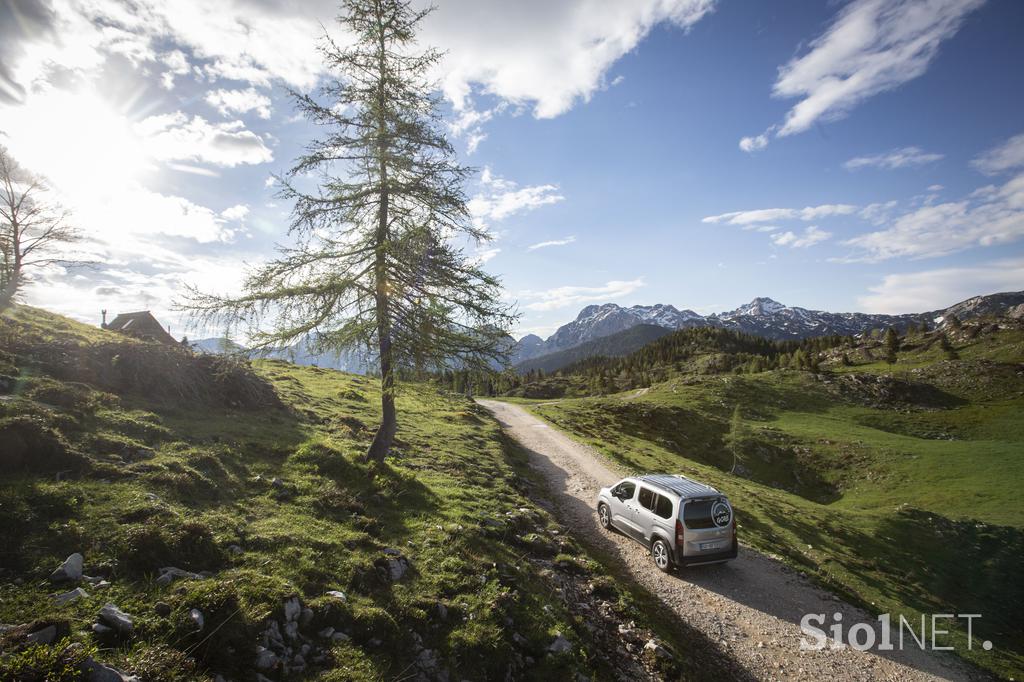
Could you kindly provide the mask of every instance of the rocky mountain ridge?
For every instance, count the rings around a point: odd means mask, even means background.
[[[1000,293],[973,297],[944,309],[919,313],[897,315],[862,313],[836,313],[786,305],[768,297],[759,297],[733,310],[704,316],[688,309],[680,310],[668,304],[623,306],[612,303],[586,306],[574,320],[560,327],[546,341],[532,334],[520,340],[513,350],[512,364],[517,365],[526,361],[566,350],[597,339],[615,334],[641,324],[651,324],[673,330],[705,326],[718,327],[778,340],[785,340],[828,335],[857,335],[869,330],[893,326],[899,328],[924,322],[935,325],[951,313],[962,319],[993,314],[1007,314],[1024,303],[1024,291]]]

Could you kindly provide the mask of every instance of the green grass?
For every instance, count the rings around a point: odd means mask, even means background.
[[[1017,368],[977,364],[982,360],[1021,361],[1020,341],[1016,333],[1001,344],[987,340],[982,348],[961,351],[963,360],[948,364],[941,356],[909,357],[906,376],[924,387],[909,391],[910,401],[872,407],[859,395],[849,393],[839,377],[823,380],[805,372],[779,371],[750,375],[682,375],[657,385],[640,397],[633,391],[611,396],[553,401],[524,401],[532,411],[598,449],[627,471],[676,471],[708,482],[727,493],[737,506],[742,540],[763,551],[779,556],[837,592],[879,614],[982,613],[973,635],[994,641],[994,651],[966,650],[965,632],[955,631],[950,639],[960,654],[989,671],[1019,679],[1024,671],[1024,636],[1016,620],[1024,606],[1024,586],[1019,579],[1021,558],[1024,554],[1024,510],[1019,493],[1024,477],[1024,385]],[[739,475],[730,475],[733,457],[725,442],[734,405],[741,405],[743,435]],[[939,409],[912,404],[915,397],[933,401],[936,389],[955,406]]]
[[[582,572],[586,579],[609,584],[610,601],[623,618],[652,626],[680,656],[671,674],[692,677],[724,665],[698,636],[684,636],[665,619],[645,615],[648,599],[627,582],[609,579],[607,569],[526,496],[526,457],[504,438],[494,421],[471,401],[424,385],[403,384],[398,398],[399,430],[394,454],[381,466],[360,461],[378,421],[378,387],[368,378],[276,361],[256,362],[255,371],[272,384],[286,409],[241,409],[108,393],[55,379],[30,357],[0,352],[5,374],[18,376],[12,392],[0,398],[0,438],[8,449],[0,481],[0,624],[58,622],[100,659],[151,680],[211,679],[217,672],[234,679],[252,677],[257,640],[269,617],[279,618],[286,598],[297,594],[316,614],[310,633],[330,625],[352,637],[329,647],[331,662],[288,679],[395,679],[411,674],[417,638],[436,652],[455,679],[504,679],[510,665],[530,654],[535,663],[514,673],[524,679],[572,679],[577,673],[600,679],[611,674],[594,635],[559,594],[554,575]],[[111,336],[42,312],[22,307],[0,327],[0,340],[16,338],[18,349],[33,344],[79,344],[82,354]],[[84,585],[90,596],[62,607],[54,606],[46,576],[73,550],[84,554],[86,573],[105,577],[111,585],[97,589]],[[57,680],[67,663],[55,647],[25,649],[0,639],[0,677],[40,669]],[[110,601],[135,617],[135,635],[126,642],[98,641],[89,630],[100,607]],[[212,577],[160,585],[154,580],[160,567],[171,565]],[[410,560],[409,573],[396,583],[381,576],[392,548]],[[576,645],[568,655],[544,655],[557,631]],[[187,615],[195,607],[205,613],[207,628],[197,636]],[[325,596],[330,589],[347,593],[346,604]],[[156,615],[154,603],[168,603],[171,616]],[[15,459],[15,448],[38,453]],[[514,632],[526,639],[526,646],[513,642]]]

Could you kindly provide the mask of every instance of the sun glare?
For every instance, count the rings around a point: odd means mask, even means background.
[[[12,153],[27,168],[45,175],[61,193],[73,199],[96,198],[115,195],[133,184],[149,166],[140,140],[133,130],[132,121],[109,102],[92,92],[54,91],[35,95],[26,105],[9,111],[3,127],[8,134]]]

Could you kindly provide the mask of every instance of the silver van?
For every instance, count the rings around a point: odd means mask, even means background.
[[[612,486],[600,489],[597,501],[597,510],[600,523],[607,530],[615,529],[637,540],[649,548],[656,566],[667,573],[674,566],[687,566],[725,562],[737,557],[738,547],[735,516],[727,497],[714,488],[679,475],[649,474],[624,479]]]

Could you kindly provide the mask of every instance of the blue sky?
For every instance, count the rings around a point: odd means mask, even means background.
[[[522,310],[521,331],[546,335],[590,303],[668,303],[706,313],[730,309],[761,295],[808,308],[904,313],[940,307],[977,293],[1024,288],[1024,73],[1024,4],[1007,0],[856,1],[841,3],[664,0],[495,3],[441,0],[423,30],[423,40],[449,51],[438,77],[453,140],[464,161],[482,171],[468,188],[474,214],[496,237],[477,252]],[[333,15],[332,3],[249,2],[142,2],[54,0],[51,6],[16,1],[0,7],[0,139],[25,166],[47,175],[89,238],[75,248],[106,264],[87,271],[46,271],[27,293],[27,301],[94,322],[99,311],[150,308],[178,332],[185,324],[169,307],[185,282],[220,292],[236,288],[245,264],[272,257],[274,244],[286,241],[287,210],[266,180],[284,170],[313,130],[295,117],[284,87],[309,89],[321,75],[313,47],[317,22]]]

